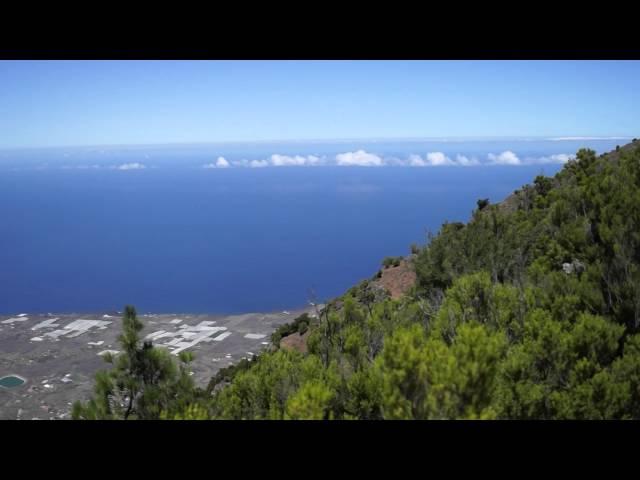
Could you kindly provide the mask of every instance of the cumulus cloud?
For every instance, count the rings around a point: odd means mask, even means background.
[[[504,165],[525,165],[548,164],[564,164],[571,160],[575,159],[575,155],[562,153],[560,154],[553,154],[549,156],[535,157],[528,157],[521,160],[513,151],[505,151],[498,155],[492,154],[488,154],[489,164]]]
[[[476,158],[470,158],[458,154],[455,159],[451,159],[442,152],[429,152],[424,159],[417,155],[411,155],[408,160],[408,165],[417,167],[430,166],[471,166],[480,164]]]
[[[446,156],[443,152],[431,152],[427,154],[426,158],[428,165],[435,166],[452,165],[453,163],[450,158]]]
[[[464,167],[486,165],[510,165],[563,164],[575,158],[575,155],[562,153],[539,157],[531,157],[521,158],[510,149],[498,154],[488,153],[486,161],[481,161],[476,157],[459,154],[450,156],[440,151],[430,152],[423,156],[414,154],[404,158],[392,156],[384,157],[362,150],[340,153],[333,157],[310,155],[290,155],[274,154],[262,159],[246,159],[229,161],[222,157],[218,157],[217,161],[201,166],[205,168],[227,168],[232,166],[249,168],[323,166],[331,165],[344,166],[381,166],[416,167],[457,166]],[[143,164],[133,163],[110,168],[128,169],[145,168]]]
[[[503,152],[498,155],[491,153],[488,154],[488,158],[491,164],[504,165],[520,165],[521,161],[514,152],[509,150]]]
[[[251,160],[243,159],[230,162],[235,166],[240,167],[247,167],[258,168],[272,166],[280,167],[281,166],[315,166],[324,164],[324,159],[314,155],[301,156],[301,155],[290,156],[277,154],[274,154],[266,159],[257,159]]]
[[[270,158],[270,164],[274,166],[303,166],[307,165],[312,166],[320,164],[320,158],[316,156],[312,155],[304,156],[297,155],[292,157],[292,156],[281,155],[277,154],[273,154]]]
[[[527,157],[523,159],[519,159],[516,161],[502,158],[503,161],[492,161],[491,164],[516,165],[528,165],[551,164],[564,164],[577,157],[573,154],[567,154],[564,153],[560,154],[554,154],[549,156],[535,157]],[[494,155],[493,159],[490,154],[490,160],[494,160],[499,157]],[[516,155],[515,158],[519,158]]]
[[[418,155],[413,154],[415,155],[410,155],[409,159],[408,161],[410,166],[419,167],[427,166],[427,163]]]
[[[336,155],[336,164],[340,166],[382,166],[384,163],[381,157],[363,150],[359,150],[354,152],[347,152]]]
[[[464,166],[475,166],[480,164],[480,163],[477,158],[469,158],[465,156],[457,154],[455,162],[459,165]]]
[[[556,154],[546,157],[540,157],[531,163],[543,163],[541,164],[550,163],[563,164],[571,160],[575,159],[575,154]]]
[[[142,169],[146,168],[144,164],[138,163],[126,163],[128,164],[123,164],[116,167],[115,168],[119,170],[131,170]]]
[[[231,165],[229,163],[224,157],[220,156],[215,163],[212,163],[204,165],[203,168],[209,169],[218,168],[227,168]]]

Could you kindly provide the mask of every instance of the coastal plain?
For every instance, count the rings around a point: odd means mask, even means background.
[[[117,339],[123,329],[120,311],[100,314],[23,314],[0,316],[0,382],[4,377],[8,386],[0,386],[0,419],[69,419],[73,402],[77,400],[85,401],[91,396],[96,372],[111,367],[103,358],[108,352],[116,354],[121,350]],[[313,308],[309,307],[292,311],[230,315],[184,314],[138,314],[144,325],[140,339],[151,340],[155,346],[166,348],[176,356],[182,351],[192,352],[195,358],[189,367],[197,385],[205,387],[213,375],[220,369],[257,354],[270,346],[270,334],[281,325],[290,322],[299,315],[306,312],[313,315]]]

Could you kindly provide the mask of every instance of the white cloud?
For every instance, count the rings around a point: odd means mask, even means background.
[[[410,166],[419,167],[427,166],[427,163],[418,155],[410,155],[409,160],[409,164]]]
[[[247,167],[258,168],[272,166],[280,167],[281,166],[315,166],[324,164],[324,159],[314,155],[301,156],[301,155],[290,156],[277,154],[273,154],[267,159],[255,159],[250,161],[246,159],[238,160],[230,162],[235,166],[240,167]]]
[[[215,163],[216,164],[212,163],[204,165],[203,164],[203,168],[207,169],[220,168],[228,168],[230,165],[228,161],[223,157],[220,156]]]
[[[453,163],[450,158],[446,156],[443,152],[431,152],[426,155],[427,164],[433,166],[453,165]]]
[[[552,155],[551,158],[554,162],[561,163],[567,163],[567,162],[576,158],[576,154],[555,154],[557,155]]]
[[[563,164],[568,162],[568,161],[576,158],[575,154],[555,154],[548,157],[541,157],[537,163],[558,163]]]
[[[270,158],[271,165],[276,166],[301,166],[310,165],[308,166],[318,165],[320,161],[319,157],[313,155],[303,156],[297,155],[292,157],[290,156],[275,154],[273,154]]]
[[[246,159],[229,161],[222,157],[218,157],[216,162],[201,166],[206,169],[236,167],[256,168],[298,166],[325,166],[329,165],[346,166],[398,166],[403,167],[458,166],[466,167],[484,165],[524,165],[547,164],[563,164],[574,158],[576,155],[562,153],[539,157],[529,157],[521,159],[510,149],[498,154],[489,153],[486,161],[481,161],[476,157],[459,154],[450,157],[441,151],[430,152],[423,156],[412,154],[404,158],[400,158],[392,156],[384,157],[362,150],[340,153],[333,157],[310,155],[291,155],[273,154],[266,158],[250,160]],[[123,170],[145,168],[143,164],[133,163],[110,168],[118,168]]]
[[[354,152],[347,152],[336,155],[336,164],[340,166],[382,166],[384,163],[381,157],[367,152],[363,150],[359,150]]]
[[[550,164],[564,164],[571,160],[575,159],[576,156],[573,154],[552,154],[554,155],[539,157],[533,157],[525,158],[521,163],[525,165]]]
[[[448,157],[442,152],[429,152],[424,159],[417,155],[410,155],[408,161],[408,165],[417,167],[432,166],[471,166],[480,164],[476,158],[469,159],[468,157],[458,154],[454,160]]]
[[[521,161],[514,152],[509,150],[503,152],[498,155],[491,153],[488,154],[488,158],[491,164],[506,165],[520,165]]]
[[[142,169],[146,168],[144,164],[138,163],[126,163],[128,164],[123,164],[116,167],[113,167],[119,170],[129,170]]]
[[[480,164],[480,162],[476,159],[478,158],[469,158],[465,156],[457,154],[455,162],[459,165],[464,166],[475,166]]]
[[[266,160],[251,160],[253,161],[249,162],[249,166],[252,168],[260,168],[269,166],[269,162]]]
[[[300,166],[305,165],[306,161],[305,157],[297,156],[293,157],[282,155],[277,154],[273,154],[270,158],[271,165],[276,166]]]

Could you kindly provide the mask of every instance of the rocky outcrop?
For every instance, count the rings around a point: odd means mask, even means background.
[[[398,266],[393,266],[382,269],[380,277],[373,282],[388,292],[392,299],[398,299],[408,292],[416,283],[417,277],[411,261],[405,259],[401,261]]]
[[[307,353],[308,349],[306,342],[310,334],[310,330],[307,330],[304,334],[300,335],[300,333],[294,333],[285,337],[281,339],[280,344],[280,348],[285,349],[292,350],[296,350],[302,353]]]
[[[569,274],[567,275],[574,273],[582,273],[585,269],[585,265],[581,262],[578,260],[574,259],[571,263],[563,263],[562,266],[564,273]]]

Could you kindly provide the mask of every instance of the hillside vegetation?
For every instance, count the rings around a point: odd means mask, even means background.
[[[306,354],[292,349],[276,349],[219,373],[204,390],[193,386],[181,373],[182,367],[169,367],[153,346],[146,347],[127,337],[129,361],[121,360],[109,375],[100,376],[94,400],[74,408],[75,418],[123,418],[123,404],[129,418],[295,419],[640,419],[640,142],[634,142],[600,158],[591,150],[582,150],[553,178],[539,176],[498,205],[481,199],[469,223],[447,223],[421,247],[413,248],[411,260],[416,276],[415,286],[399,299],[380,294],[371,278],[326,305],[316,318],[306,317],[275,335],[279,341],[282,335],[309,329]],[[159,380],[148,372],[156,367],[171,370]]]

